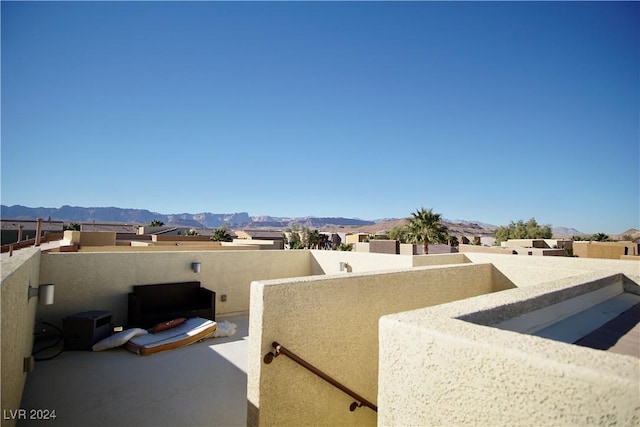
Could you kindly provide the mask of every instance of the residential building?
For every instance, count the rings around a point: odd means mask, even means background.
[[[589,258],[620,259],[630,257],[640,257],[640,243],[627,241],[609,242],[585,241],[577,241],[573,243],[573,253],[575,256]]]

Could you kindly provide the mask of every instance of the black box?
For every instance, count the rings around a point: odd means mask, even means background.
[[[64,346],[65,350],[91,350],[94,344],[112,334],[112,327],[111,323],[112,315],[110,311],[87,311],[69,316],[63,319],[63,324]]]

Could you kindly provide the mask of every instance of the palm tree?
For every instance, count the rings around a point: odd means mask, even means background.
[[[161,221],[157,219],[155,219],[151,221],[150,226],[153,227],[159,227],[164,226],[164,223]]]
[[[409,242],[418,244],[423,243],[423,253],[428,255],[428,247],[429,243],[438,243],[446,240],[448,235],[447,228],[441,222],[441,214],[433,212],[431,208],[426,211],[423,207],[410,215],[413,215],[408,218],[408,225],[407,223]]]
[[[306,246],[310,249],[318,249],[323,241],[322,236],[317,229],[312,231],[308,232],[307,237],[307,244]]]

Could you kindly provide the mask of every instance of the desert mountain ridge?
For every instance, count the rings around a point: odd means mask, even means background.
[[[324,231],[378,233],[388,231],[394,227],[405,223],[406,218],[389,218],[372,220],[338,217],[275,217],[267,215],[250,216],[247,212],[225,213],[214,213],[206,212],[194,214],[190,213],[164,214],[143,209],[108,207],[82,207],[65,205],[59,208],[39,207],[35,208],[19,205],[0,205],[0,216],[5,219],[35,219],[40,218],[72,222],[108,222],[146,225],[157,219],[167,225],[200,228],[215,228],[223,225],[232,229],[283,229],[296,225],[319,229]],[[448,227],[451,234],[456,235],[481,236],[492,236],[498,226],[477,221],[443,219],[443,223]],[[573,228],[563,227],[553,227],[554,237],[560,238],[586,234]],[[617,236],[640,234],[639,230],[631,229]]]

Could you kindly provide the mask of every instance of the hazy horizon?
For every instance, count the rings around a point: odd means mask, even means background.
[[[381,222],[389,220],[399,220],[408,218],[411,213],[398,217],[380,217],[382,218],[335,215],[331,216],[312,215],[296,216],[286,215],[282,216],[272,215],[265,213],[256,214],[251,212],[245,211],[214,212],[205,210],[188,212],[184,211],[168,212],[159,212],[142,208],[134,208],[111,206],[83,206],[63,205],[55,207],[15,205],[2,205],[10,208],[14,206],[21,206],[30,209],[36,209],[57,210],[65,207],[85,209],[109,209],[140,210],[147,211],[151,213],[165,216],[180,215],[191,215],[196,216],[205,214],[220,215],[229,215],[246,214],[251,218],[269,217],[275,219],[292,219],[315,218],[339,218],[373,222]],[[610,235],[620,235],[631,229],[638,229],[632,227],[621,230],[610,229],[588,230],[582,230],[575,227],[571,224],[563,224],[543,223],[535,219],[541,225],[549,225],[553,228],[557,228],[574,229],[578,234],[590,235],[598,233],[604,233]],[[454,223],[473,223],[485,226],[499,227],[508,225],[511,221],[516,222],[520,220],[527,222],[530,218],[519,218],[511,220],[506,223],[500,224],[491,223],[478,218],[456,218],[448,217],[443,214],[443,220]],[[52,217],[51,219],[55,221],[60,221],[69,220],[66,218],[58,218]],[[14,218],[3,218],[6,219],[16,219]]]

